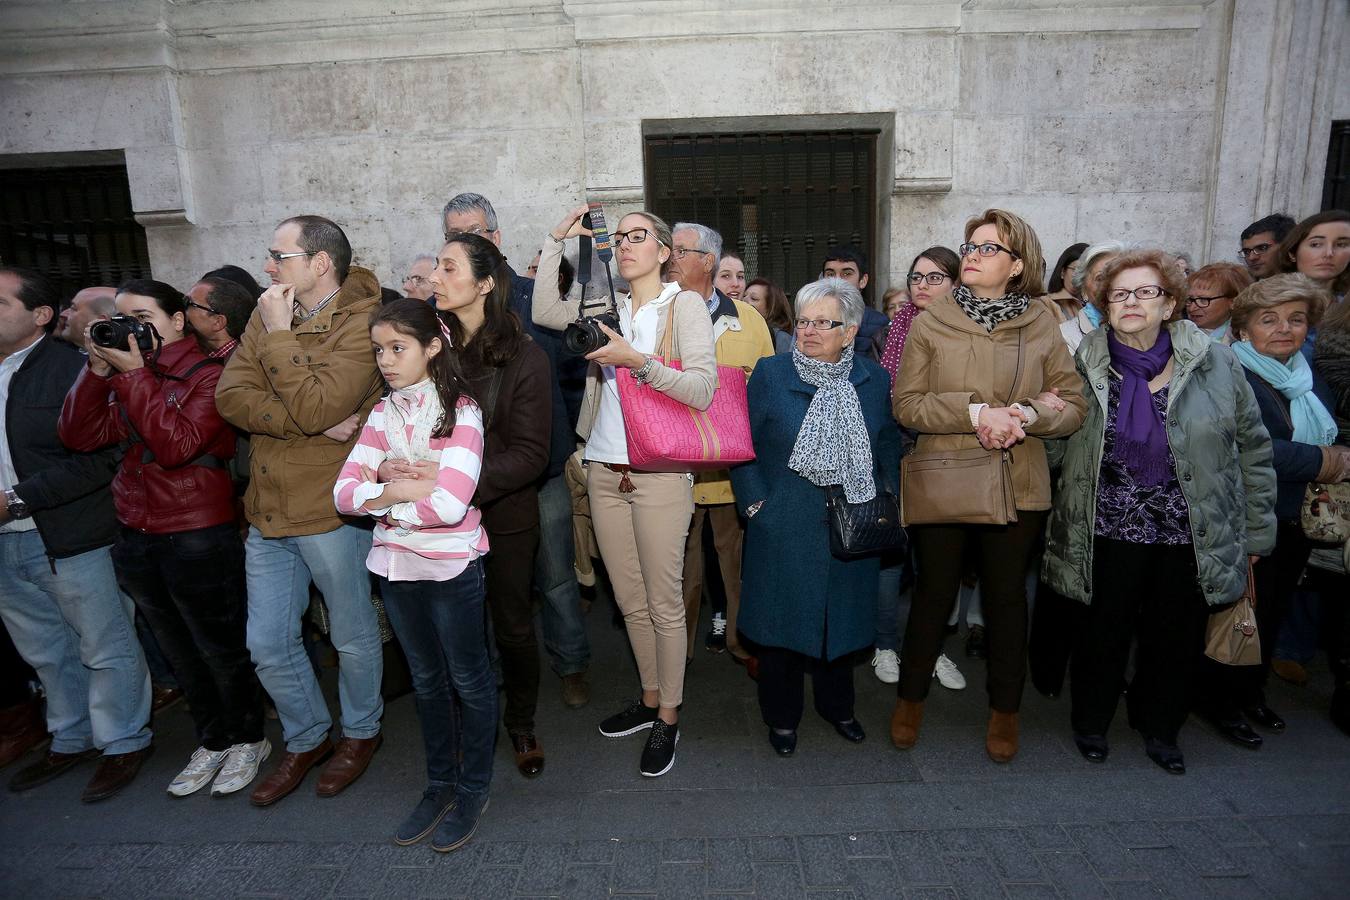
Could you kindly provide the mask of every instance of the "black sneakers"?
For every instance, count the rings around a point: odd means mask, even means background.
[[[658,718],[651,726],[652,731],[648,738],[641,759],[640,770],[642,775],[648,777],[657,777],[665,774],[673,767],[679,736],[678,725],[668,724]]]
[[[640,700],[634,702],[621,712],[606,719],[599,726],[600,733],[609,738],[625,737],[644,729],[651,728],[658,717],[658,709],[645,706]]]

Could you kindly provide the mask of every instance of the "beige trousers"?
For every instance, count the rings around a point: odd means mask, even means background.
[[[727,622],[726,643],[728,651],[741,658],[749,656],[740,646],[736,631],[741,585],[741,568],[744,532],[734,503],[695,506],[692,522],[685,549],[683,588],[688,637],[686,658],[693,659],[703,589],[704,573],[704,551],[702,537],[705,518],[711,522],[714,543],[727,601]]]
[[[685,545],[693,509],[691,482],[687,475],[670,473],[629,473],[635,491],[621,494],[619,485],[622,475],[594,462],[586,466],[589,501],[596,540],[623,616],[644,691],[659,690],[659,706],[673,709],[682,703],[687,638],[681,586]]]

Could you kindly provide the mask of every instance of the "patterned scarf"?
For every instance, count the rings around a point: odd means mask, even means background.
[[[858,503],[873,499],[876,494],[871,446],[856,390],[849,380],[854,358],[853,347],[846,346],[836,364],[806,357],[797,347],[792,350],[793,363],[802,381],[817,388],[805,415],[788,462],[788,467],[817,486],[842,485],[847,502]]]
[[[965,285],[957,285],[952,292],[952,297],[970,319],[991,332],[997,324],[1016,318],[1027,310],[1030,300],[1027,294],[1018,292],[1010,293],[996,299],[976,298]]]
[[[880,365],[888,372],[892,386],[897,376],[907,335],[915,319],[923,310],[911,303],[906,303],[899,310],[890,325]]]
[[[390,448],[388,457],[413,462],[439,459],[439,455],[431,452],[429,448],[430,435],[442,417],[441,403],[434,381],[428,378],[406,388],[394,390],[387,397],[384,409],[385,436]],[[412,425],[412,434],[410,439],[407,432],[407,425]]]

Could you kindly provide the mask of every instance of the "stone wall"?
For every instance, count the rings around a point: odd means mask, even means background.
[[[138,216],[146,226],[156,275],[179,284],[224,261],[258,270],[274,222],[289,214],[318,211],[345,225],[362,262],[396,285],[410,256],[436,247],[441,204],[458,190],[476,190],[493,198],[502,219],[504,250],[521,269],[547,228],[581,196],[605,200],[612,214],[642,205],[644,123],[672,119],[720,122],[753,116],[790,127],[814,115],[860,116],[886,121],[876,267],[883,283],[925,245],[959,242],[964,219],[990,205],[1007,206],[1033,221],[1052,260],[1071,241],[1124,235],[1214,259],[1231,257],[1241,226],[1278,207],[1300,216],[1317,208],[1331,117],[1345,115],[1348,0],[1156,0],[1147,6],[1116,0],[835,0],[393,0],[376,6],[357,0],[12,0],[0,7],[8,54],[0,62],[0,155],[124,149]]]

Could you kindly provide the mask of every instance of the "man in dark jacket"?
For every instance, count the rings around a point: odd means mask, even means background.
[[[530,309],[534,282],[513,272],[510,305],[522,321],[525,331],[548,355],[552,373],[552,427],[549,464],[539,488],[540,542],[535,561],[534,584],[545,600],[541,614],[545,645],[554,671],[562,680],[563,703],[574,709],[589,701],[589,685],[585,677],[589,666],[590,650],[580,606],[580,593],[575,579],[571,500],[562,471],[576,444],[573,424],[559,384],[559,369],[567,364],[560,333],[534,325]],[[446,240],[454,233],[466,232],[481,235],[500,247],[501,235],[495,211],[487,197],[463,192],[447,202],[442,214]]]
[[[0,615],[22,657],[36,670],[47,697],[47,724],[54,737],[48,754],[10,780],[10,790],[23,791],[51,780],[82,761],[103,757],[82,798],[86,803],[110,797],[131,782],[151,750],[151,682],[134,628],[132,601],[118,590],[109,550],[118,529],[109,486],[118,462],[116,448],[96,453],[71,453],[57,438],[57,422],[64,396],[87,362],[77,348],[50,338],[57,312],[56,289],[40,274],[12,268],[0,268],[0,404],[5,416],[0,431],[0,480],[5,502],[0,505]]]
[[[861,292],[866,289],[870,279],[867,256],[854,245],[830,247],[822,264],[820,278],[837,277],[850,283]],[[885,314],[867,305],[864,310],[864,316],[854,341],[854,352],[879,362],[885,343],[889,322]]]

